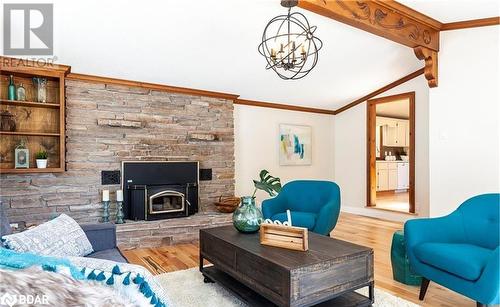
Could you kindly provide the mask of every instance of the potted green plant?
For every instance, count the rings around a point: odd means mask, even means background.
[[[40,150],[35,154],[36,160],[37,168],[46,168],[47,166],[48,153],[44,150]]]
[[[255,195],[258,190],[262,190],[268,193],[271,197],[277,195],[281,190],[281,185],[280,178],[271,176],[267,170],[261,170],[259,175],[260,179],[258,180],[253,180],[255,189],[252,196],[242,196],[240,205],[233,214],[233,226],[239,231],[245,233],[250,233],[258,231],[263,218],[260,209],[255,206]]]

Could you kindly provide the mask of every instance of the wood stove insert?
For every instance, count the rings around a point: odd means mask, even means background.
[[[122,164],[122,187],[124,191],[124,211],[126,218],[133,220],[155,220],[179,217],[184,217],[198,212],[198,186],[199,162],[193,162],[134,161],[124,161]]]

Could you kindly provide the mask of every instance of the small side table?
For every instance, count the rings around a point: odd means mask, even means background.
[[[405,241],[404,234],[403,230],[398,230],[393,235],[391,251],[391,260],[393,275],[393,279],[404,284],[409,285],[421,285],[422,277],[414,274],[410,271],[410,267],[409,260],[406,253]]]

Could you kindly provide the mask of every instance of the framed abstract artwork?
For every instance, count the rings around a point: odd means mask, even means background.
[[[295,125],[287,124],[279,124],[279,157],[280,165],[311,165],[312,161],[312,130],[310,126]]]

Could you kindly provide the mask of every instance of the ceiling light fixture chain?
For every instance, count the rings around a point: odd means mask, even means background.
[[[292,13],[291,8],[297,5],[297,0],[282,0],[281,5],[288,8],[287,14],[277,16],[270,20],[264,30],[261,43],[258,48],[259,52],[265,57],[267,62],[266,69],[273,69],[283,80],[300,79],[304,77],[316,66],[318,59],[318,51],[322,48],[323,42],[317,37],[313,35],[318,27],[310,25],[307,19],[302,13],[296,12]]]

